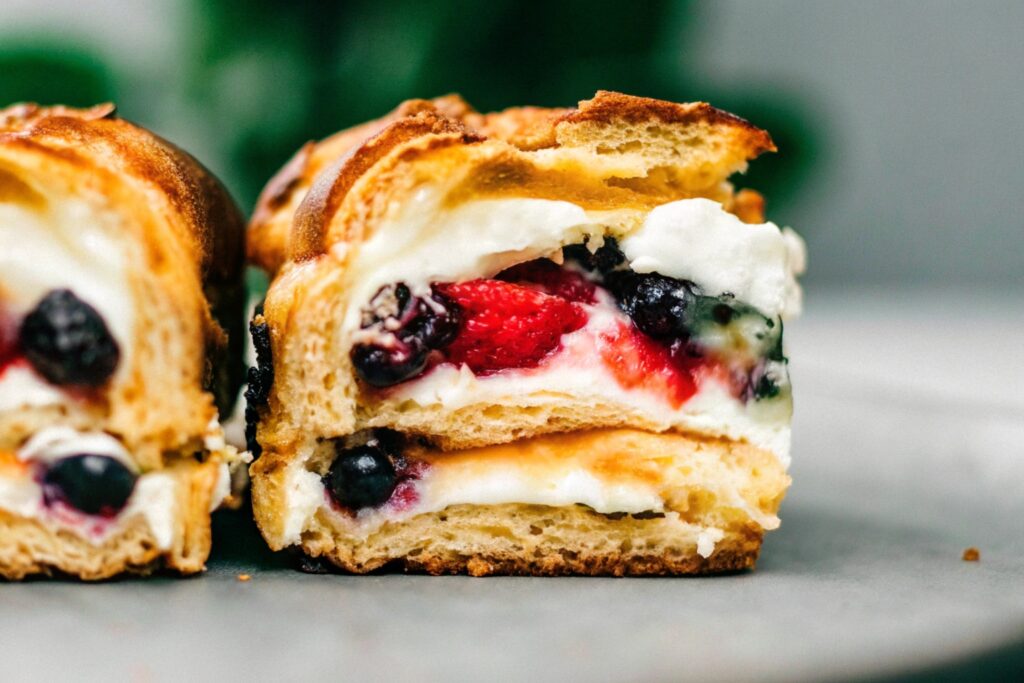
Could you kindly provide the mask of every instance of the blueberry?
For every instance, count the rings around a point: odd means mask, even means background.
[[[625,261],[625,257],[614,237],[605,237],[603,245],[593,253],[583,244],[571,245],[563,248],[563,255],[568,259],[575,261],[591,272],[595,270],[605,273],[610,272]]]
[[[417,340],[404,342],[396,338],[395,342],[389,346],[382,344],[357,344],[352,349],[351,358],[356,374],[366,383],[379,388],[392,386],[418,375],[426,368],[430,350]]]
[[[398,477],[394,466],[388,454],[379,442],[371,441],[364,445],[344,450],[340,444],[336,445],[336,457],[324,479],[324,483],[333,498],[339,505],[355,510],[382,505],[390,498],[397,484]]]
[[[609,272],[606,277],[606,285],[615,297],[620,307],[630,316],[637,328],[653,338],[665,340],[685,339],[690,336],[691,311],[697,299],[697,287],[691,282],[667,277],[656,273],[640,274],[627,270]]]
[[[57,460],[48,467],[42,477],[43,498],[47,504],[60,501],[86,514],[108,516],[116,515],[125,506],[135,487],[137,475],[116,458],[93,454],[80,454]]]
[[[38,373],[55,385],[94,388],[102,386],[113,374],[119,362],[120,352],[102,317],[92,306],[78,298],[70,290],[62,289],[49,292],[24,319],[19,332],[19,344],[25,355]]]
[[[432,292],[429,299],[413,295],[408,286],[403,283],[384,286],[376,293],[363,313],[362,328],[375,330],[380,333],[380,340],[353,345],[351,357],[357,375],[365,382],[376,387],[392,386],[420,374],[426,367],[430,352],[446,347],[453,341],[460,328],[459,306],[439,292]]]

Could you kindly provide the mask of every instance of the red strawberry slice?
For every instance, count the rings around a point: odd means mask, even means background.
[[[674,354],[670,349],[637,330],[630,324],[620,323],[614,331],[601,336],[601,356],[607,366],[621,386],[626,389],[641,389],[654,392],[664,397],[673,408],[677,409],[697,392],[698,387],[693,372],[702,360],[688,358],[683,354]]]
[[[0,374],[4,371],[8,365],[18,358],[19,354],[17,337],[18,337],[17,327],[14,320],[4,311],[0,308]]]
[[[498,275],[496,279],[520,284],[569,301],[591,304],[595,302],[596,285],[578,271],[562,267],[547,259],[538,259],[511,267]]]
[[[462,326],[456,339],[443,351],[447,360],[456,364],[465,363],[475,374],[484,375],[505,369],[536,367],[549,355],[559,348],[562,335],[578,330],[586,324],[587,315],[579,305],[525,286],[494,280],[474,280],[469,282],[438,284],[435,288],[456,302],[462,311]]]

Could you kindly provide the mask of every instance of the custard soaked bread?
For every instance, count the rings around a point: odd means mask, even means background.
[[[773,145],[768,133],[704,103],[678,104],[601,91],[575,109],[521,108],[479,115],[457,97],[409,101],[387,116],[306,147],[268,184],[250,227],[249,257],[274,277],[262,311],[251,324],[261,361],[248,393],[253,446],[263,453],[251,468],[256,519],[273,549],[294,545],[351,571],[366,572],[391,562],[435,573],[616,574],[700,573],[753,567],[764,530],[775,528],[788,477],[791,395],[782,343],[782,322],[799,312],[803,246],[796,234],[764,222],[762,199],[752,191],[735,193],[727,178]]]
[[[222,187],[194,159],[157,137],[116,117],[110,104],[84,110],[19,105],[0,111],[0,575],[9,578],[59,571],[90,580],[165,566],[186,574],[202,570],[210,548],[210,512],[229,494],[229,466],[237,463],[239,453],[225,444],[218,417],[229,411],[241,381],[243,320],[244,220]]]

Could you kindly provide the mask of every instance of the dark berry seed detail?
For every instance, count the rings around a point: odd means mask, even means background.
[[[269,326],[263,317],[261,311],[257,308],[257,313],[248,326],[256,355],[257,364],[247,370],[247,384],[244,396],[246,403],[245,412],[247,449],[257,458],[262,450],[256,438],[256,429],[261,410],[266,406],[274,379],[274,370]]]
[[[25,355],[37,372],[50,382],[57,385],[96,388],[102,386],[113,374],[119,362],[120,352],[102,317],[92,306],[78,298],[70,290],[62,289],[48,293],[23,320],[19,333],[19,344]]]
[[[43,500],[49,505],[59,501],[86,514],[111,517],[122,510],[133,492],[138,476],[114,457],[92,454],[81,454],[61,459],[50,465],[42,475]]]
[[[773,363],[760,362],[752,371],[742,392],[742,398],[747,401],[754,400],[765,400],[777,397],[788,383],[785,370],[785,361]]]
[[[578,244],[565,247],[562,252],[567,259],[575,261],[588,270],[604,273],[610,272],[625,262],[625,256],[619,247],[616,239],[612,237],[605,237],[603,245],[592,253],[585,244]]]
[[[657,340],[687,340],[691,333],[691,314],[698,297],[698,289],[692,282],[666,277],[656,273],[640,274],[626,270],[610,272],[606,277],[606,284],[620,306],[630,317],[638,329]]]
[[[364,445],[348,449],[337,448],[336,457],[324,479],[324,483],[333,499],[340,506],[354,510],[382,505],[390,498],[398,483],[398,475],[390,457],[379,442],[371,441]]]
[[[379,339],[354,345],[351,352],[351,359],[357,375],[366,383],[375,387],[389,387],[416,376],[425,371],[431,352],[442,349],[450,344],[459,333],[460,319],[458,306],[442,293],[435,291],[427,298],[415,296],[404,282],[382,287],[372,298],[367,309],[363,311],[362,329],[372,330]]]

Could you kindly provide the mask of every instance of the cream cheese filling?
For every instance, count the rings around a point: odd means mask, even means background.
[[[84,514],[64,506],[46,506],[41,486],[31,477],[0,477],[0,508],[22,517],[35,519],[51,528],[70,531],[98,546],[136,517],[143,516],[161,551],[169,549],[173,543],[178,510],[177,481],[169,473],[151,472],[140,476],[124,509],[112,518],[103,518]],[[35,434],[17,453],[19,460],[43,463],[49,463],[75,453],[86,452],[113,457],[134,470],[134,464],[121,443],[107,434],[98,432],[79,432],[66,427],[49,427]]]
[[[117,216],[97,210],[82,199],[61,197],[60,201],[46,202],[40,206],[0,201],[0,308],[6,317],[21,320],[49,291],[67,288],[99,312],[119,347],[121,355],[117,373],[126,372],[131,363],[134,316],[134,304],[128,283],[127,264],[129,256],[123,241],[113,238],[118,233]],[[0,376],[0,410],[64,404],[68,400],[59,389],[50,385],[27,366],[16,365],[7,368]],[[37,188],[44,197],[46,189]]]
[[[744,224],[715,201],[700,198],[679,200],[648,210],[589,211],[572,202],[543,199],[477,199],[448,208],[435,188],[423,187],[408,201],[396,206],[385,222],[351,257],[352,303],[342,327],[350,334],[359,329],[360,309],[383,286],[401,281],[422,292],[431,282],[451,282],[491,276],[515,264],[543,257],[558,259],[561,248],[590,238],[597,245],[606,233],[618,237],[628,258],[643,272],[657,270],[665,275],[693,280],[711,296],[730,292],[740,301],[756,306],[768,317],[797,315],[800,308],[800,290],[796,277],[804,267],[804,246],[794,231],[783,232],[774,223]]]
[[[58,530],[69,531],[98,546],[126,526],[129,521],[140,516],[144,518],[160,550],[169,550],[173,544],[177,511],[177,483],[171,475],[159,471],[141,475],[125,508],[112,518],[99,518],[77,512],[66,507],[58,509],[48,507],[44,504],[41,486],[33,480],[24,478],[12,479],[0,476],[0,508],[21,517],[38,520],[46,526]]]
[[[363,509],[353,518],[342,514],[332,507],[328,494],[319,475],[304,468],[304,461],[300,459],[289,464],[284,477],[286,502],[282,530],[282,540],[285,545],[301,544],[301,535],[317,512],[323,510],[355,537],[365,538],[386,523],[399,523],[417,515],[438,512],[455,505],[496,505],[510,503],[556,507],[584,505],[599,513],[659,513],[679,524],[693,528],[697,533],[697,553],[708,558],[725,534],[721,528],[684,522],[675,511],[666,509],[664,499],[654,487],[636,483],[609,483],[598,478],[584,468],[568,466],[542,477],[512,464],[491,467],[469,474],[459,468],[436,466],[422,479],[414,483],[419,500],[403,511],[383,509]],[[777,527],[778,519],[753,510],[736,494],[730,502],[749,513],[752,519],[768,530]]]

